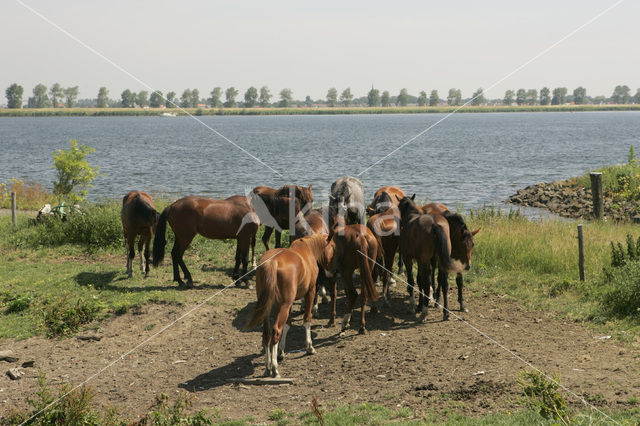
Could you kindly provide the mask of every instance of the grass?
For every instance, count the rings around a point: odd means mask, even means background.
[[[16,204],[18,209],[25,210],[38,210],[48,203],[55,207],[58,199],[42,185],[38,182],[29,180],[25,181],[18,179],[10,179],[5,183],[0,183],[0,208],[11,208],[11,192],[16,192]]]
[[[623,164],[607,166],[595,171],[602,173],[602,184],[604,196],[613,198],[614,201],[636,201],[640,200],[640,162],[635,156],[634,147],[631,145],[628,157],[628,162]],[[576,179],[577,184],[591,189],[590,172]]]
[[[413,113],[448,113],[458,110],[458,106],[448,106],[420,107],[416,106],[398,107],[357,107],[288,108],[184,108],[190,114],[199,115],[323,115],[346,114],[382,114]],[[157,116],[167,112],[179,115],[186,115],[181,109],[175,108],[58,108],[43,108],[41,109],[0,109],[0,117],[45,116]],[[640,110],[640,104],[627,104],[623,105],[574,105],[544,106],[540,105],[530,106],[465,106],[457,112],[476,113],[507,112],[564,112],[587,111],[633,111]]]

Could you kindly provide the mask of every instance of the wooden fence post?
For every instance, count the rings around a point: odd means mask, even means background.
[[[577,225],[578,235],[578,241],[579,257],[578,261],[579,263],[579,269],[580,281],[585,282],[585,262],[584,251],[583,228],[583,224]]]
[[[12,219],[12,223],[15,228],[17,224],[17,219],[16,210],[17,206],[16,205],[16,192],[11,192],[11,205]]]
[[[602,173],[591,172],[590,175],[591,186],[593,201],[593,213],[596,219],[599,220],[603,218],[603,202],[602,179]]]

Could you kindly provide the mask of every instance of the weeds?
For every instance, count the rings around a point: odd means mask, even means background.
[[[55,196],[39,183],[32,180],[9,179],[8,183],[0,183],[0,208],[11,208],[11,192],[15,192],[17,208],[25,210],[38,210],[48,203],[52,204],[56,202]]]
[[[554,378],[555,381],[549,380],[542,372],[522,370],[518,375],[517,382],[522,389],[523,395],[518,401],[523,405],[532,410],[537,411],[540,415],[546,419],[555,419],[566,426],[572,422],[569,416],[569,408],[563,397],[558,392],[558,380]]]
[[[193,415],[189,415],[185,412],[192,404],[192,397],[179,394],[175,402],[170,407],[168,395],[162,393],[158,398],[155,405],[136,425],[163,426],[169,426],[178,424],[195,425],[210,425],[219,420],[219,416],[216,412],[209,414],[204,410],[199,411]]]
[[[102,305],[97,302],[78,299],[75,305],[71,305],[63,298],[55,302],[44,307],[44,323],[47,330],[47,337],[53,337],[64,336],[76,332],[81,325],[87,324],[96,319],[102,309]]]

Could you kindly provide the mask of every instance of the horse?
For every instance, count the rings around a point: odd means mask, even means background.
[[[449,242],[448,223],[444,217],[440,215],[423,214],[421,210],[414,204],[415,194],[411,197],[398,198],[401,215],[401,230],[399,244],[401,253],[406,270],[410,294],[410,304],[412,312],[416,312],[414,296],[415,284],[413,278],[412,263],[414,259],[418,264],[418,275],[419,301],[417,311],[422,312],[422,320],[426,319],[428,307],[426,302],[431,284],[431,272],[433,260],[437,263],[439,271],[438,281],[449,272],[461,272],[462,266],[459,261],[454,261],[451,257],[451,246]],[[448,288],[446,282],[441,284],[443,296],[443,321],[449,320],[448,300],[447,296]]]
[[[133,274],[133,260],[135,256],[135,241],[137,236],[141,235],[138,244],[138,249],[140,260],[140,269],[145,274],[145,278],[149,277],[150,261],[150,245],[154,230],[157,223],[159,214],[155,209],[154,205],[151,198],[147,193],[139,191],[131,191],[124,196],[122,202],[121,218],[126,246],[127,253],[127,274],[130,279]],[[145,263],[143,264],[143,254],[142,249],[144,245],[144,251]]]
[[[402,199],[406,194],[402,189],[396,186],[384,186],[375,192],[373,201],[367,208],[368,217],[382,212],[393,205],[397,207],[398,203],[397,199]]]
[[[360,180],[351,176],[345,176],[337,179],[332,185],[329,197],[330,201],[329,203],[330,211],[329,219],[330,219],[329,227],[332,228],[334,224],[331,222],[336,215],[344,216],[347,224],[363,224],[365,215],[365,203],[363,186]],[[342,203],[346,206],[346,211],[339,211],[338,206]]]
[[[255,197],[252,199],[252,203],[260,217],[262,223],[265,227],[262,240],[266,250],[270,250],[269,241],[275,227],[276,248],[281,247],[281,231],[284,229],[289,229],[292,217],[296,217],[301,210],[303,211],[311,207],[313,203],[312,185],[307,188],[296,185],[284,185],[283,187],[276,189],[264,186],[255,187],[252,192],[260,197],[261,201],[265,206],[268,212],[261,212],[259,207],[254,203]],[[292,207],[290,199],[292,195],[296,199]],[[266,213],[270,216],[265,218]]]
[[[293,302],[304,297],[305,312],[304,317],[304,325],[306,333],[306,354],[313,354],[317,351],[312,347],[311,332],[312,305],[315,293],[316,280],[318,273],[318,264],[324,254],[324,249],[327,244],[326,237],[318,234],[297,239],[289,248],[272,249],[266,252],[260,260],[256,273],[256,284],[257,304],[251,317],[245,326],[245,330],[249,330],[255,327],[259,322],[263,321],[263,343],[266,355],[266,376],[279,377],[278,364],[278,358],[284,358],[287,332],[291,325],[290,312]],[[273,328],[269,324],[269,317],[273,304],[277,305],[278,312]]]
[[[467,272],[470,268],[471,264],[470,260],[474,244],[474,237],[481,229],[470,231],[461,215],[450,212],[445,205],[437,203],[432,203],[421,207],[422,213],[433,214],[439,214],[445,217],[449,224],[450,229],[451,257],[461,262]],[[463,277],[462,273],[456,273],[456,281],[458,292],[458,300],[461,312],[468,312],[464,305],[463,294]],[[433,287],[433,292],[435,303],[438,304],[441,289],[439,284],[437,289]],[[433,277],[434,269],[432,272],[432,285],[434,284]]]
[[[236,239],[237,243],[234,268],[232,276],[235,282],[239,277],[238,270],[242,262],[242,275],[244,283],[248,286],[247,270],[249,247],[252,247],[252,260],[254,256],[256,232],[259,226],[259,219],[248,200],[246,196],[232,196],[223,200],[217,200],[193,196],[187,196],[176,201],[163,210],[158,221],[157,230],[153,245],[153,265],[158,266],[163,259],[166,242],[165,235],[167,221],[175,234],[175,242],[171,253],[173,268],[173,279],[181,286],[191,287],[193,283],[192,277],[183,260],[183,255],[197,233],[209,239]],[[182,269],[186,283],[180,278],[179,267]]]
[[[358,224],[345,225],[340,218],[336,218],[337,222],[332,231],[325,249],[323,268],[327,277],[332,278],[339,273],[342,278],[344,289],[348,299],[347,310],[342,323],[342,332],[348,328],[355,303],[358,295],[353,285],[352,279],[355,269],[360,269],[361,285],[361,321],[359,334],[366,334],[365,307],[368,299],[375,303],[378,297],[375,285],[375,281],[377,269],[375,262],[382,263],[382,246],[379,240],[366,226]],[[335,326],[337,291],[337,284],[334,280],[332,295],[332,311],[328,327]]]

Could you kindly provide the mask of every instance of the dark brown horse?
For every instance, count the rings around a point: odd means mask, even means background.
[[[192,196],[188,196],[174,202],[161,213],[158,223],[156,235],[153,246],[153,266],[159,265],[163,258],[166,242],[165,235],[167,221],[175,234],[175,242],[171,253],[173,266],[173,278],[180,286],[185,285],[180,276],[179,267],[182,269],[187,286],[191,286],[193,281],[191,275],[184,262],[183,255],[194,237],[198,234],[211,239],[237,239],[237,245],[233,275],[233,279],[237,280],[239,276],[238,272],[241,262],[243,281],[248,285],[247,269],[249,248],[255,246],[255,236],[260,223],[246,196],[233,196],[223,200],[217,200]]]
[[[348,328],[355,303],[358,296],[353,284],[352,278],[354,270],[359,269],[361,280],[361,321],[359,333],[366,334],[365,308],[367,300],[376,301],[378,296],[375,285],[375,262],[382,263],[382,246],[378,239],[366,226],[357,224],[345,225],[341,217],[337,215],[337,224],[332,228],[330,241],[325,250],[325,254],[322,265],[328,278],[333,278],[338,274],[340,274],[348,301],[347,310],[342,323],[342,332]],[[332,294],[332,312],[328,326],[333,326],[335,322],[337,293],[337,284],[334,279]]]
[[[325,236],[318,234],[297,239],[288,249],[283,248],[270,250],[265,253],[260,260],[256,273],[256,282],[257,304],[252,316],[244,329],[253,329],[258,323],[263,322],[263,343],[266,355],[266,376],[279,377],[278,364],[278,354],[284,355],[286,341],[286,334],[291,325],[290,312],[293,302],[304,297],[305,310],[304,317],[304,325],[306,332],[306,350],[309,355],[316,352],[312,345],[311,332],[312,305],[315,293],[316,279],[318,272],[318,265],[324,253],[324,249],[327,244]],[[277,305],[278,314],[272,328],[269,324],[269,317],[273,304]]]
[[[154,229],[158,220],[158,213],[155,208],[151,198],[147,193],[139,191],[131,191],[124,196],[122,204],[121,217],[127,251],[127,274],[130,279],[133,273],[133,260],[135,256],[135,240],[139,234],[138,250],[140,258],[140,267],[146,278],[149,274],[150,264],[150,245]],[[144,249],[145,264],[143,264],[143,245]]]
[[[312,185],[307,188],[296,185],[284,185],[283,187],[276,189],[264,186],[255,187],[252,192],[258,195],[268,212],[269,217],[265,218],[266,212],[261,212],[259,207],[254,204],[262,223],[265,227],[262,240],[266,250],[270,250],[269,241],[275,227],[276,248],[281,247],[281,230],[290,229],[291,223],[301,210],[310,208],[313,204]],[[291,195],[295,198],[293,206],[291,204]]]
[[[422,319],[426,319],[427,311],[429,290],[431,286],[431,271],[433,262],[437,263],[439,271],[443,271],[443,276],[449,272],[459,272],[463,269],[459,262],[454,262],[451,257],[451,249],[448,232],[448,223],[444,217],[440,215],[423,214],[421,210],[414,204],[415,193],[411,198],[405,197],[399,200],[399,209],[401,213],[401,232],[399,244],[406,270],[409,286],[411,307],[414,312],[414,296],[415,286],[412,267],[414,259],[418,265],[418,278],[419,300],[417,311],[422,313]],[[448,320],[449,316],[447,295],[448,291],[448,285],[442,285],[444,307],[443,312],[443,320]]]
[[[450,212],[445,205],[437,203],[423,205],[421,209],[424,213],[439,214],[445,217],[449,224],[450,232],[450,240],[452,248],[451,255],[452,258],[460,261],[466,270],[469,270],[471,265],[471,256],[474,245],[474,237],[480,230],[470,231],[461,215]],[[458,292],[458,299],[461,312],[468,312],[464,305],[463,292],[463,276],[461,272],[456,273],[456,281]],[[438,303],[441,291],[439,279],[438,284],[438,288],[433,288],[433,293],[436,305]],[[434,270],[432,273],[432,285],[434,284],[433,279]]]
[[[397,207],[393,205],[371,216],[367,223],[367,227],[372,233],[378,237],[382,245],[384,256],[384,268],[381,273],[383,284],[383,298],[384,304],[388,305],[389,292],[389,288],[394,282],[391,272],[393,269],[394,258],[398,249],[400,232],[400,213]],[[389,197],[386,193],[382,195]]]

